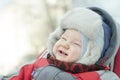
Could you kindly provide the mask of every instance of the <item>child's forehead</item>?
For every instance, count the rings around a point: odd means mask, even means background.
[[[66,29],[64,33],[70,33],[68,34],[75,33],[79,34],[81,33],[77,30],[72,28],[67,28],[69,29]]]
[[[80,32],[74,29],[68,29],[61,35],[67,37],[72,37],[74,39],[80,39]]]

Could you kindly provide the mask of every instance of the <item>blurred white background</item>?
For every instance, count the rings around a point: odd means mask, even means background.
[[[46,49],[47,43],[47,38],[49,34],[52,30],[54,30],[56,23],[58,20],[64,13],[67,10],[70,3],[70,0],[65,1],[63,0],[0,0],[0,74],[6,74],[14,70],[18,69],[22,65],[30,62],[36,58],[45,47]]]
[[[96,6],[104,9],[110,13],[114,18],[114,19],[120,23],[120,1],[118,0],[0,0],[0,74],[4,74],[4,75],[14,70],[18,69],[22,65],[30,62],[36,58],[45,47],[46,49],[47,43],[47,38],[50,32],[51,32],[55,29],[56,25],[56,24],[65,12],[70,9],[73,8],[81,6],[83,7],[90,6]]]

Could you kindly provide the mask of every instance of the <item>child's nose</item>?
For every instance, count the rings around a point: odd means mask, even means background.
[[[63,43],[63,47],[66,49],[70,49],[68,48],[70,47],[68,42],[64,42],[66,43]]]

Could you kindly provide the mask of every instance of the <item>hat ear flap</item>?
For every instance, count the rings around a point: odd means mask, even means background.
[[[83,63],[81,64],[91,65],[96,63],[100,57],[101,53],[100,52],[100,48],[96,42],[97,41],[92,41],[90,40],[88,41],[87,50],[81,59],[76,62],[79,63]]]
[[[59,27],[55,30],[55,31],[50,34],[48,38],[48,43],[47,44],[48,50],[50,53],[54,53],[52,52],[54,44],[58,41],[60,37],[64,32],[64,30]]]

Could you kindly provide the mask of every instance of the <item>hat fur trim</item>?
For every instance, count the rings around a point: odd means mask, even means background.
[[[60,24],[59,24],[62,29],[72,28],[77,30],[83,33],[87,38],[91,39],[95,39],[99,30],[102,25],[102,21],[100,15],[99,15],[91,10],[90,10],[86,8],[77,8],[75,9],[70,11],[66,13],[62,19],[61,20]]]

